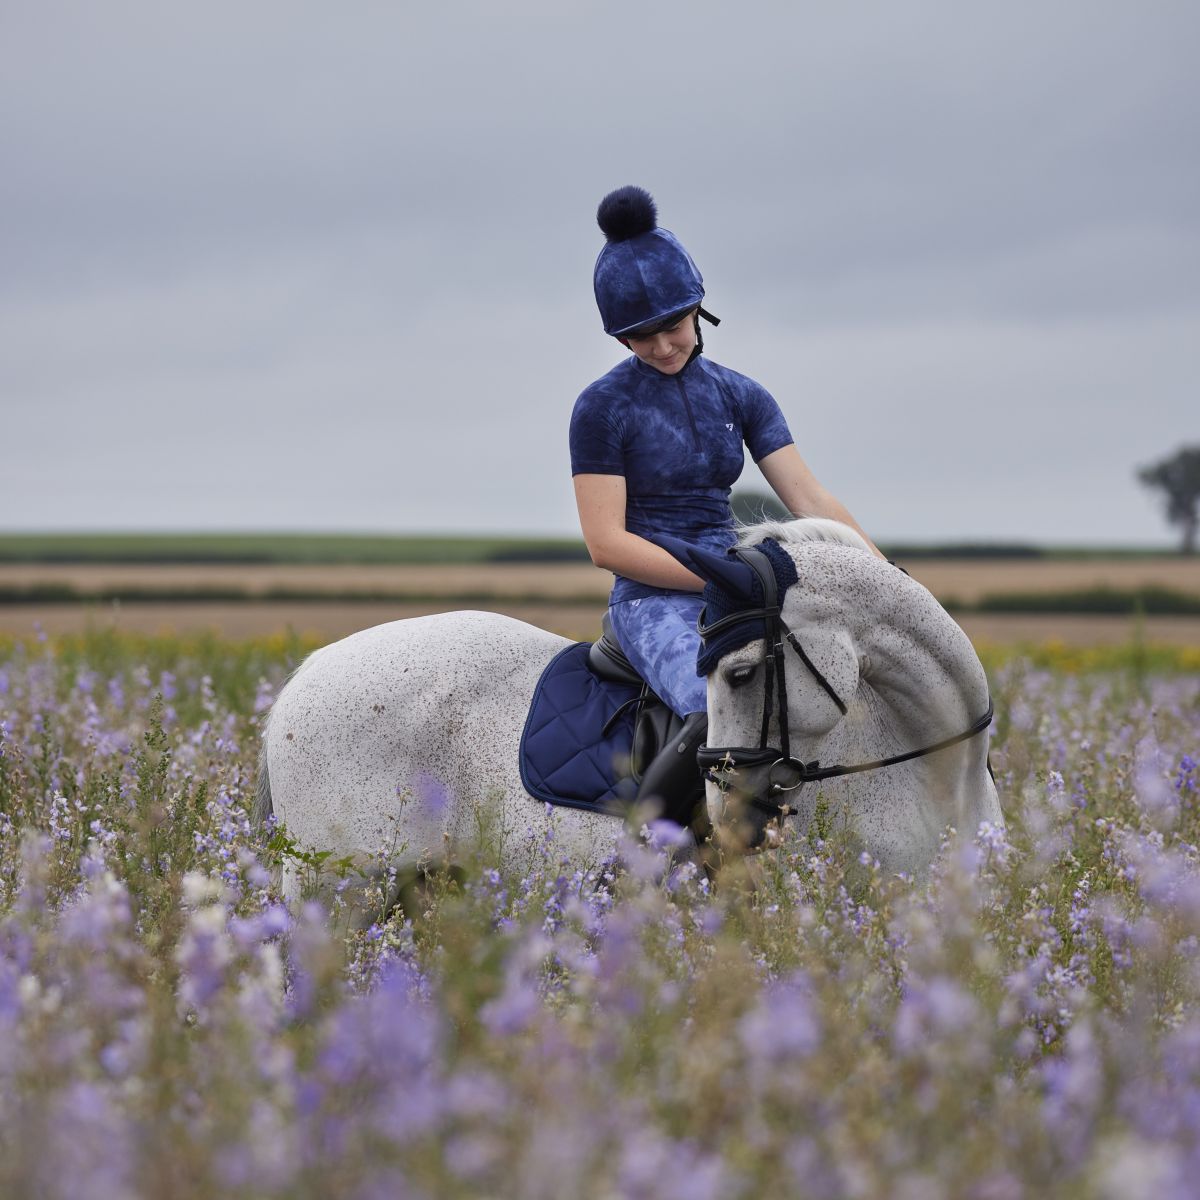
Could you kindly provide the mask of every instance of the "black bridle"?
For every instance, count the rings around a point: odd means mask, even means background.
[[[722,775],[739,768],[749,769],[768,765],[769,797],[791,792],[808,783],[887,767],[940,751],[977,735],[989,727],[995,710],[990,697],[987,711],[962,732],[925,747],[862,764],[821,767],[817,760],[806,763],[791,757],[784,650],[785,641],[795,650],[801,661],[844,716],[848,707],[808,655],[797,637],[783,619],[776,577],[771,561],[762,551],[740,547],[736,552],[739,558],[754,570],[763,587],[764,607],[736,612],[708,625],[702,610],[699,620],[699,634],[706,640],[735,625],[750,621],[764,620],[766,627],[765,687],[760,739],[758,748],[700,746],[696,760],[706,776],[725,791],[729,782]],[[753,794],[746,799],[753,807],[773,815],[796,815],[799,810],[789,803],[774,803],[768,798]],[[781,746],[777,748],[768,745],[773,693],[777,712]]]

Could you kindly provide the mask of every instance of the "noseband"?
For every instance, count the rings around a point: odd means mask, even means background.
[[[766,625],[765,687],[759,747],[755,748],[701,746],[696,759],[704,774],[724,791],[730,786],[723,775],[739,768],[754,768],[768,765],[768,797],[794,791],[806,783],[878,769],[928,755],[974,737],[989,727],[995,710],[990,697],[987,711],[964,731],[932,745],[868,763],[822,767],[817,760],[806,763],[791,757],[786,682],[785,642],[793,648],[807,669],[844,716],[848,707],[814,663],[782,616],[782,603],[774,568],[766,553],[752,548],[737,548],[736,555],[754,570],[763,587],[763,608],[739,611],[707,625],[702,610],[697,627],[702,639],[706,640],[739,623],[762,620]],[[774,803],[758,794],[748,797],[748,804],[773,816],[797,814],[799,810],[789,803]],[[768,745],[773,692],[782,746],[776,748]]]

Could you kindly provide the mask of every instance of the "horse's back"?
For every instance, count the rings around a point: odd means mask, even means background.
[[[373,849],[386,841],[402,804],[411,803],[415,793],[438,791],[457,800],[478,800],[487,789],[520,790],[516,751],[530,699],[544,666],[568,641],[562,637],[496,613],[461,611],[397,621],[363,630],[315,652],[282,690],[270,716],[266,740],[272,794],[276,813],[300,843],[348,851]],[[425,850],[448,833],[456,814],[445,804],[406,819],[406,829]]]

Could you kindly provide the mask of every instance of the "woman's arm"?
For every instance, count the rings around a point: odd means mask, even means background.
[[[847,509],[819,483],[792,443],[765,456],[757,464],[770,485],[784,505],[796,516],[817,516],[831,518],[848,525],[862,535],[877,556],[884,557]]]
[[[697,592],[704,590],[704,581],[677,562],[667,551],[626,530],[626,484],[624,476],[604,474],[579,474],[574,476],[575,493],[583,536],[593,563],[598,567],[651,586]]]

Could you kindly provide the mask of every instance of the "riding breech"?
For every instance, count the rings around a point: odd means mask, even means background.
[[[699,593],[666,592],[612,604],[609,614],[614,630],[624,652],[656,694],[681,718],[707,709],[706,680],[695,673],[700,640],[696,625],[704,601]]]

